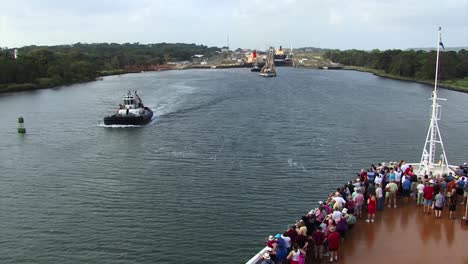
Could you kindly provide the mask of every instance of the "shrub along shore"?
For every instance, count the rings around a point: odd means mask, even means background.
[[[166,63],[172,61],[188,61],[196,54],[202,55],[206,58],[212,58],[219,55],[219,48],[193,44],[170,44],[166,43],[152,44],[127,43],[123,44],[110,43],[84,44],[79,43],[72,45],[48,46],[29,46],[18,49],[18,59],[13,59],[13,49],[0,49],[0,93],[35,90],[92,81],[104,76],[146,71],[194,68],[203,66],[205,65],[179,66]],[[383,51],[375,50],[371,51],[349,50],[344,51],[334,50],[329,50],[322,56],[327,60],[346,65],[344,69],[369,72],[382,77],[434,85],[436,51],[415,51],[389,50]],[[440,53],[440,60],[439,83],[440,87],[463,92],[468,92],[468,51],[463,49],[457,52],[449,51]]]
[[[220,48],[200,45],[179,43],[173,44],[165,43],[151,44],[127,43],[123,44],[109,43],[86,44],[78,43],[73,45],[45,46],[27,46],[18,49],[18,57],[14,59],[14,51],[10,49],[0,49],[0,92],[10,92],[40,89],[91,81],[96,80],[98,77],[133,72],[138,72],[144,69],[159,70],[158,66],[170,61],[188,61],[195,53],[208,57],[215,55]]]
[[[415,78],[407,77],[385,73],[385,72],[381,70],[377,70],[363,67],[351,66],[346,66],[342,69],[347,70],[351,70],[364,72],[368,72],[380,77],[403,81],[414,82],[428,85],[433,86],[434,84],[434,80],[420,80]],[[462,79],[451,80],[439,81],[439,87],[451,90],[468,93],[468,77]]]
[[[430,51],[428,52],[420,50],[417,51],[413,50],[404,51],[400,50],[389,50],[383,51],[375,50],[371,51],[349,50],[343,51],[335,50],[331,50],[324,53],[324,58],[336,62],[346,65],[345,69],[355,70],[369,72],[381,77],[421,83],[425,84],[434,85],[435,68],[436,58],[436,51]],[[452,51],[441,51],[439,61],[439,83],[440,87],[463,92],[468,92],[468,51],[461,48],[458,52]]]

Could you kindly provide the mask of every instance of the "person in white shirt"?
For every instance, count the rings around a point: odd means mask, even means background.
[[[401,180],[402,175],[402,171],[398,168],[395,172],[395,182],[399,188],[401,187],[402,179]]]
[[[423,185],[425,184],[423,184],[421,179],[419,179],[417,187],[417,205],[423,205],[423,191],[425,186]]]
[[[291,238],[287,236],[283,236],[285,235],[283,234],[282,233],[281,238],[284,240],[286,248],[289,250],[287,251],[291,250]]]
[[[409,165],[405,163],[404,162],[401,166],[401,171],[404,172],[408,169],[410,165]]]
[[[341,196],[339,192],[336,192],[335,196],[332,198],[335,202],[337,205],[334,206],[334,208],[339,208],[337,209],[342,210],[344,206],[346,203],[346,202]]]
[[[379,182],[377,185],[376,183],[376,191],[377,207],[376,209],[380,211],[383,210],[384,201],[383,192],[382,188],[381,187]]]
[[[377,184],[381,185],[382,181],[382,179],[383,175],[379,173],[380,174],[376,175],[374,182],[376,184]]]

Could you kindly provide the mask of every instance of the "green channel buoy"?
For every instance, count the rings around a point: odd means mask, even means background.
[[[18,128],[17,130],[19,134],[24,134],[26,133],[26,129],[24,127],[24,119],[21,115],[18,119]]]

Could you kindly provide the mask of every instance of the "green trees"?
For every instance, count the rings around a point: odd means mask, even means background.
[[[173,44],[164,43],[152,44],[128,43],[123,44],[109,43],[99,43],[89,44],[77,43],[73,45],[45,46],[27,46],[19,49],[19,56],[17,60],[13,60],[13,50],[0,49],[0,91],[8,85],[28,83],[28,87],[47,87],[93,80],[103,71],[110,71],[134,67],[156,65],[171,61],[178,61],[189,60],[195,54],[202,54],[206,56],[213,56],[219,49],[215,47],[209,47],[202,45],[177,43]]]
[[[370,68],[384,71],[386,73],[404,77],[413,78],[424,80],[430,80],[434,78],[435,71],[436,51],[431,51],[427,52],[410,50],[406,51],[398,50],[388,50],[384,51],[374,50],[370,52],[355,50],[347,50],[345,51],[333,50],[325,53],[324,58],[347,65]],[[457,52],[449,51],[440,53],[440,64],[439,79],[443,80],[462,79],[468,77],[468,53],[465,49]]]

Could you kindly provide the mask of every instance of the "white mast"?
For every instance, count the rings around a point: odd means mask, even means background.
[[[420,175],[424,174],[428,175],[433,174],[437,171],[439,173],[448,173],[450,170],[448,164],[444,146],[442,140],[438,124],[438,120],[440,120],[440,111],[439,113],[440,105],[438,104],[438,100],[446,100],[438,97],[438,81],[439,61],[439,57],[441,41],[441,27],[439,27],[438,33],[437,50],[436,65],[435,80],[434,89],[432,95],[432,108],[431,119],[425,143],[422,155],[418,173]],[[440,157],[440,161],[436,163],[435,161],[436,147],[439,143],[442,153]]]

